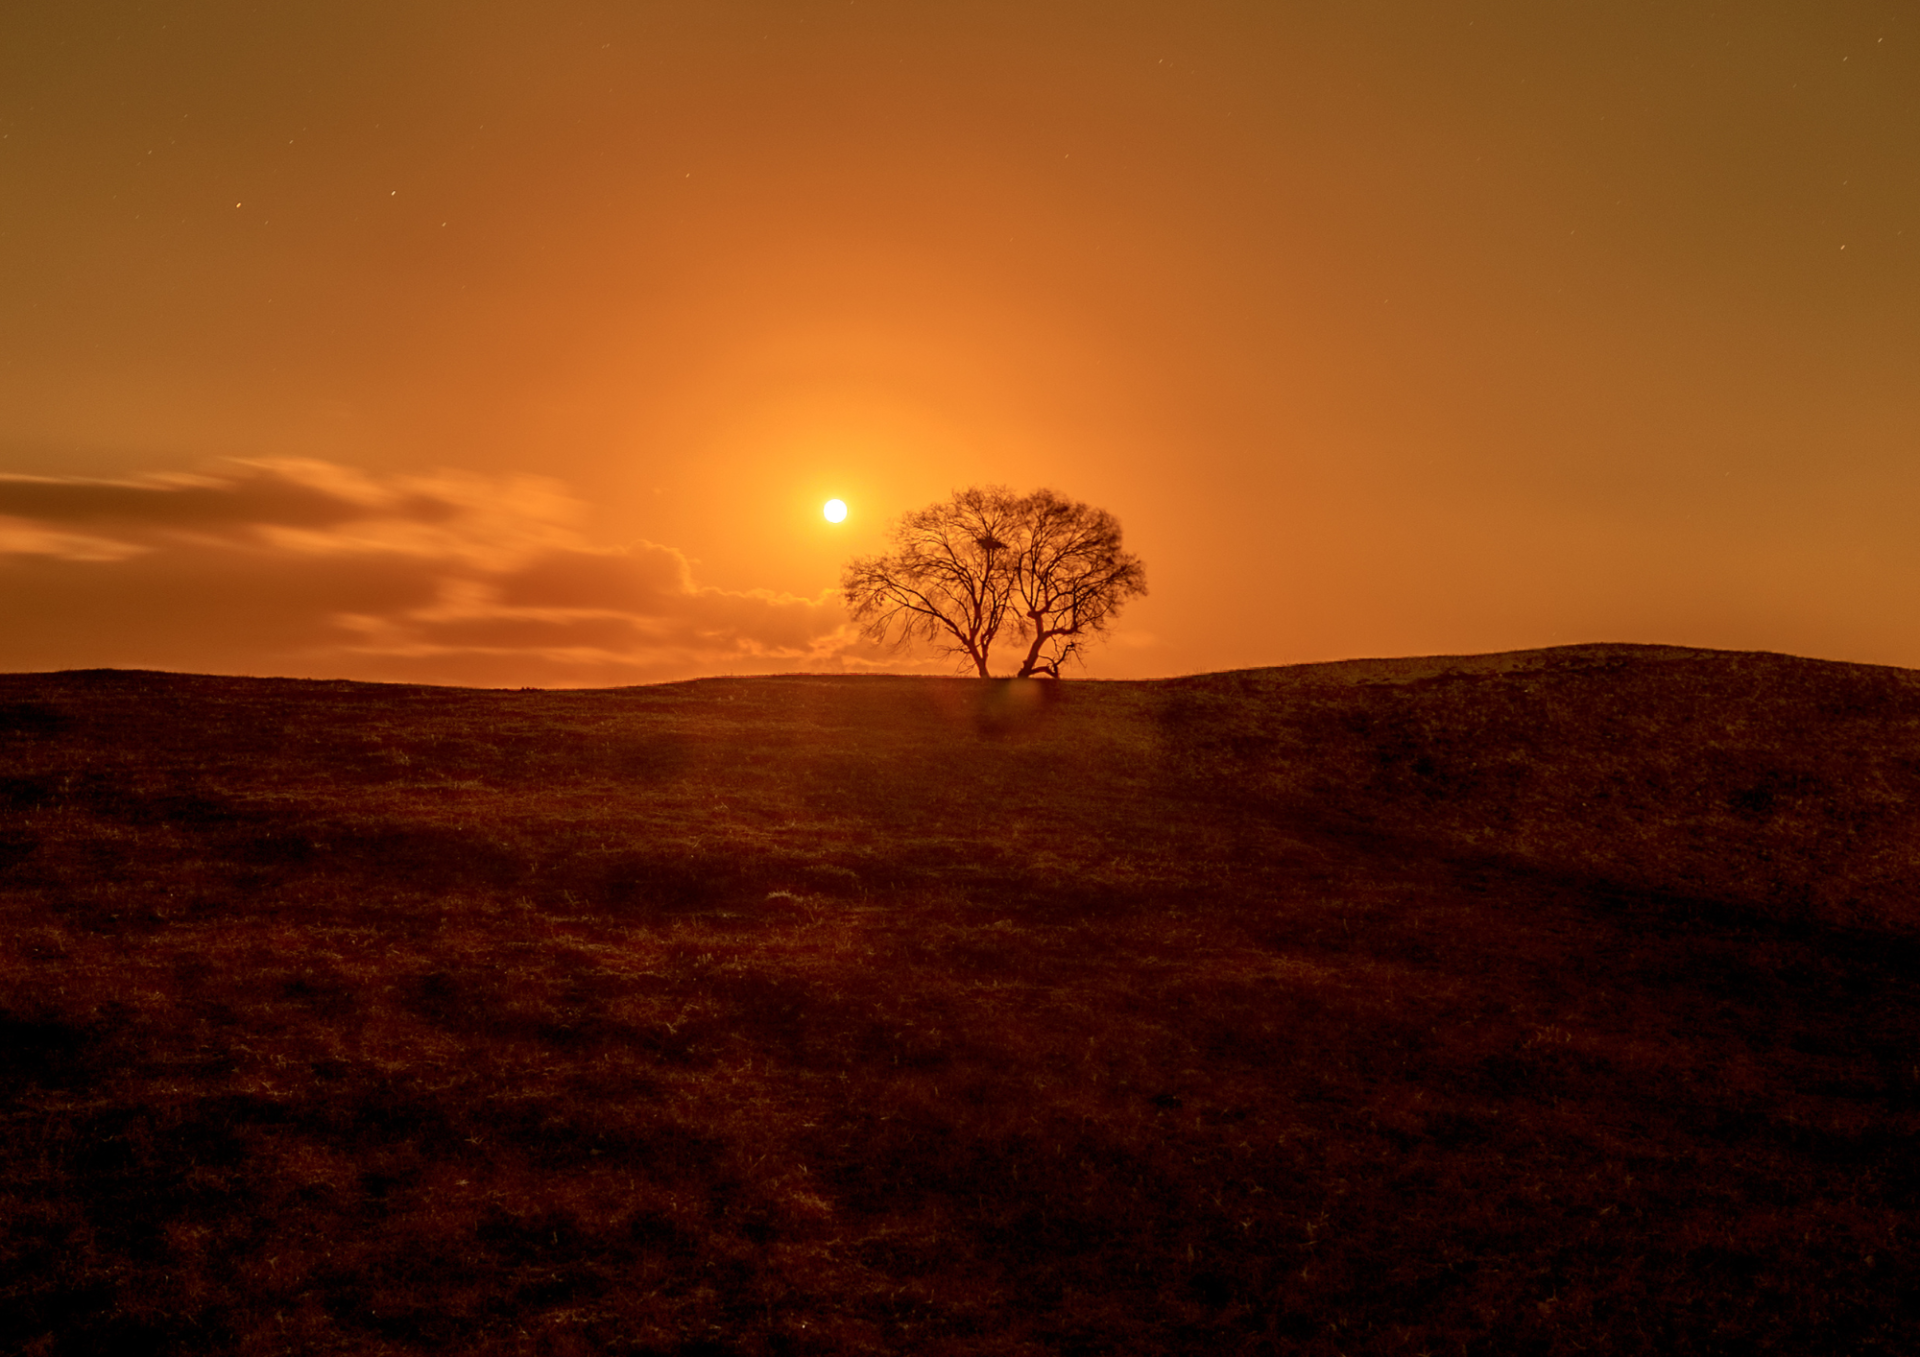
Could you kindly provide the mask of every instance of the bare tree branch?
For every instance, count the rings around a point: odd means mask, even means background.
[[[950,500],[904,515],[891,531],[893,551],[849,562],[842,576],[842,592],[854,617],[874,640],[899,644],[924,640],[961,657],[985,678],[992,649],[1004,627],[1029,644],[1017,676],[1045,673],[1057,678],[1062,664],[1079,656],[1086,640],[1101,633],[1126,600],[1146,592],[1143,564],[1121,546],[1121,527],[1111,514],[1043,489],[1019,498],[1001,486],[957,491]]]

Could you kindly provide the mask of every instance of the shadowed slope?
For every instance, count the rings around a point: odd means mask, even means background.
[[[1051,687],[889,677],[720,680],[622,691],[513,693],[112,673],[0,677],[0,1068],[13,1090],[0,1162],[0,1326],[49,1352],[238,1350],[784,1352],[1909,1350],[1920,1333],[1913,1265],[1897,1238],[1916,1210],[1920,679],[1903,671],[1671,648],[1606,646]]]

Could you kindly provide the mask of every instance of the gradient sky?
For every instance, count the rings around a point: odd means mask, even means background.
[[[0,669],[110,666],[508,685],[634,682],[712,673],[902,666],[851,637],[832,589],[847,556],[876,548],[890,519],[968,484],[1046,485],[1117,513],[1151,583],[1085,672],[1125,678],[1368,655],[1474,652],[1588,641],[1667,642],[1920,666],[1920,11],[1906,3],[1555,3],[882,0],[256,3],[8,0],[0,32]],[[837,527],[819,514],[831,495],[853,510]]]

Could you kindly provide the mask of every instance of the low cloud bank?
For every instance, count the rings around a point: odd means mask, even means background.
[[[618,684],[723,672],[868,669],[890,659],[859,640],[833,590],[811,598],[768,590],[730,591],[698,585],[682,552],[649,542],[615,549],[587,542],[575,528],[579,506],[557,482],[529,477],[495,479],[459,474],[383,476],[312,460],[266,459],[229,462],[207,472],[114,480],[0,475],[0,669],[23,670],[108,666],[500,685]]]

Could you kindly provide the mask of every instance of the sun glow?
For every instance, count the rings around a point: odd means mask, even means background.
[[[837,523],[842,522],[847,516],[848,510],[846,505],[841,499],[832,499],[827,501],[823,508],[824,517],[830,522]]]

